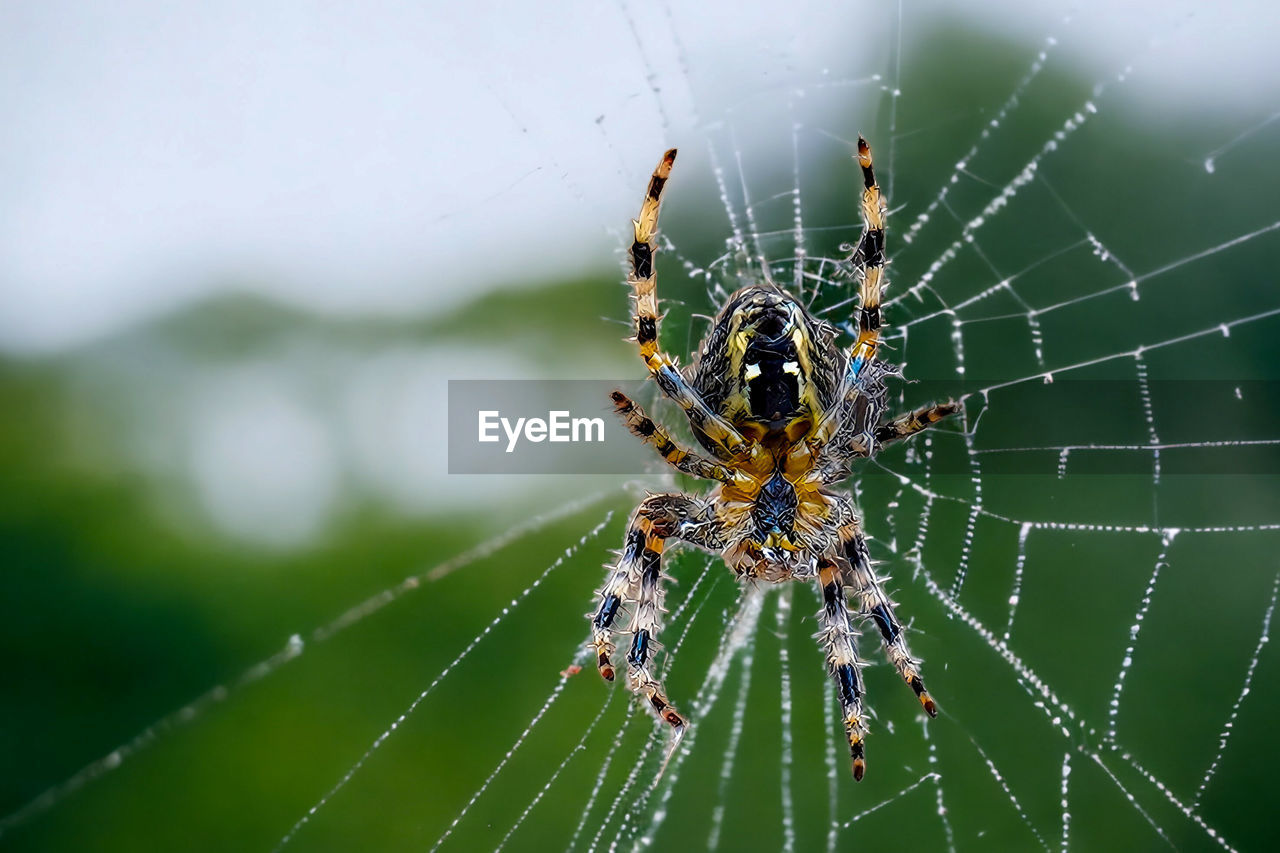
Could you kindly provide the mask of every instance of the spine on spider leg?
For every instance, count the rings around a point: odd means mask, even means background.
[[[874,174],[871,150],[865,139],[858,136],[858,161],[862,171],[864,183],[861,208],[866,230],[853,257],[864,267],[860,291],[859,335],[851,354],[849,368],[850,378],[856,380],[865,365],[875,358],[881,327],[881,301],[885,260],[884,205]]]
[[[852,584],[861,600],[861,610],[871,618],[880,632],[886,655],[904,680],[912,689],[918,700],[930,717],[937,717],[936,704],[926,689],[920,673],[919,662],[913,658],[906,644],[902,625],[894,613],[894,604],[885,593],[881,581],[875,576],[866,542],[856,522],[852,522],[841,528],[840,534],[850,568]]]
[[[824,648],[829,673],[835,684],[842,710],[842,716],[852,761],[852,770],[855,780],[861,781],[865,772],[865,740],[867,729],[862,706],[864,688],[854,641],[855,635],[850,619],[838,565],[824,558],[819,565],[819,581],[824,605],[818,615],[820,629],[817,635]]]

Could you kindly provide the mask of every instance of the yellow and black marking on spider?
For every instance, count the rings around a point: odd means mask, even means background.
[[[615,408],[629,429],[679,471],[718,483],[708,495],[660,494],[648,496],[633,513],[621,551],[599,592],[599,606],[591,613],[592,643],[601,676],[614,680],[614,639],[624,622],[631,641],[625,657],[628,685],[679,738],[687,724],[650,671],[664,608],[662,556],[669,538],[720,554],[741,579],[752,582],[814,581],[822,594],[818,637],[838,693],[855,779],[864,777],[866,723],[854,615],[874,623],[888,657],[930,717],[938,712],[904,639],[904,629],[874,569],[852,501],[830,488],[850,475],[850,464],[889,443],[906,439],[960,410],[954,401],[885,419],[886,377],[899,374],[894,366],[878,361],[885,262],[885,205],[875,179],[870,148],[860,137],[857,156],[863,179],[861,210],[866,228],[849,262],[860,281],[859,334],[849,349],[839,347],[836,328],[814,317],[799,300],[771,282],[749,284],[728,297],[690,366],[682,370],[659,348],[655,237],[661,198],[677,154],[667,150],[650,181],[630,246],[635,335],[642,358],[661,391],[681,407],[707,457],[679,445],[620,390],[613,393]],[[849,611],[850,594],[857,602],[856,612]]]

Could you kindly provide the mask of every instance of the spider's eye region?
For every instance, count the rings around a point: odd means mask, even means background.
[[[753,516],[759,537],[763,540],[771,535],[788,538],[793,534],[798,500],[794,487],[786,480],[780,472],[775,472],[758,494],[753,510]]]

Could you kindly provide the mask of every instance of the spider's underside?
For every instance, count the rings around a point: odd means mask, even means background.
[[[677,446],[663,428],[618,390],[613,393],[614,406],[633,434],[652,445],[676,470],[719,483],[709,495],[661,494],[648,496],[632,514],[621,553],[599,593],[600,604],[591,617],[594,650],[602,677],[612,681],[615,624],[623,607],[630,613],[627,683],[679,737],[686,725],[649,669],[663,611],[662,553],[669,538],[720,554],[741,579],[752,581],[814,580],[822,590],[819,639],[837,689],[856,780],[865,772],[863,686],[847,594],[857,596],[859,615],[870,618],[881,635],[886,654],[931,717],[937,711],[905,642],[902,625],[872,566],[860,522],[849,499],[828,488],[851,475],[849,465],[889,443],[910,437],[960,409],[953,401],[885,420],[885,377],[898,374],[894,366],[877,361],[884,268],[884,203],[874,177],[870,147],[859,137],[857,156],[864,180],[861,207],[866,228],[849,264],[860,280],[859,335],[849,351],[837,347],[835,327],[814,317],[800,301],[770,281],[741,287],[723,306],[690,367],[681,370],[659,347],[654,239],[661,197],[677,152],[668,150],[652,175],[630,247],[635,333],[642,357],[660,389],[684,411],[696,438],[711,458]]]

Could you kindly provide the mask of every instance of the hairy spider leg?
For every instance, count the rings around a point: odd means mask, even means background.
[[[717,455],[727,459],[744,447],[744,438],[729,422],[714,412],[684,377],[671,358],[659,349],[655,262],[657,251],[655,238],[662,194],[676,156],[676,148],[667,151],[652,174],[639,216],[633,221],[634,237],[629,253],[631,268],[628,281],[632,288],[635,337],[643,360],[662,391],[682,408],[694,428],[707,436],[720,451]]]
[[[866,228],[852,260],[862,268],[859,310],[859,335],[851,351],[848,369],[849,378],[855,382],[864,367],[875,358],[880,338],[881,320],[881,304],[884,266],[886,262],[884,225],[885,205],[875,178],[871,150],[865,139],[859,135],[857,158],[863,174],[864,186],[861,203],[861,210]]]
[[[875,446],[882,446],[898,441],[907,439],[961,410],[961,404],[955,401],[949,401],[944,403],[922,407],[894,418],[876,428],[874,432]]]
[[[870,457],[884,446],[911,438],[962,409],[962,405],[954,400],[949,402],[922,407],[891,419],[874,428],[871,432],[871,440],[867,439],[865,430],[855,429],[856,436],[847,443],[842,441],[827,447],[829,459],[814,469],[812,479],[828,486],[848,478],[852,473],[850,466],[852,459]],[[855,420],[861,416],[856,407],[850,414]]]
[[[612,638],[617,615],[624,604],[631,612],[630,632],[633,639],[626,657],[629,689],[646,700],[658,717],[671,726],[678,737],[687,723],[671,704],[660,681],[652,675],[649,666],[660,629],[664,595],[663,581],[667,579],[661,572],[662,555],[668,538],[675,536],[680,525],[698,511],[698,504],[690,497],[680,494],[660,494],[647,497],[633,513],[624,541],[624,547],[599,594],[601,602],[591,619],[594,649],[600,674],[608,681],[614,680],[615,673],[611,658],[615,648]]]
[[[730,469],[682,447],[672,440],[664,428],[648,417],[643,410],[621,391],[615,390],[610,394],[615,406],[615,411],[632,434],[653,447],[663,459],[675,469],[691,476],[726,483],[734,482],[734,475]]]
[[[859,334],[848,353],[847,364],[841,387],[834,402],[819,420],[810,443],[823,446],[836,435],[845,420],[844,413],[861,388],[860,380],[868,365],[876,358],[882,325],[881,304],[886,260],[885,247],[885,203],[875,178],[871,149],[863,137],[859,135],[857,158],[862,171],[864,187],[860,204],[864,227],[864,232],[850,260],[860,274],[859,307]]]
[[[841,569],[836,562],[824,556],[818,562],[818,579],[823,605],[818,614],[820,629],[816,636],[824,649],[829,673],[835,683],[852,760],[852,772],[855,780],[861,781],[865,772],[865,739],[867,731],[862,702],[865,691],[861,673],[862,662],[858,658],[856,647],[856,633],[850,620]]]
[[[882,581],[875,575],[866,541],[857,519],[850,514],[849,520],[839,528],[839,535],[848,565],[848,582],[861,601],[861,613],[873,621],[880,632],[886,656],[895,667],[907,685],[911,687],[921,705],[931,718],[937,716],[936,704],[926,689],[920,673],[919,662],[913,658],[905,642],[903,627],[895,614],[894,605],[884,591]]]

